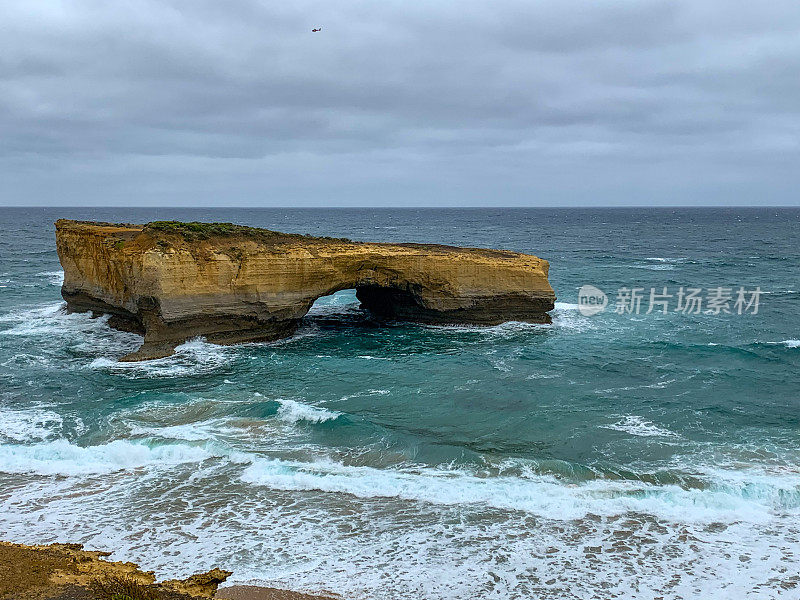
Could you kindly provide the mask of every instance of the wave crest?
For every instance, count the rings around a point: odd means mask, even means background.
[[[659,485],[633,481],[599,479],[580,484],[567,484],[552,476],[534,475],[485,477],[466,471],[430,468],[408,469],[379,469],[363,466],[350,466],[330,461],[303,463],[256,457],[240,476],[244,482],[280,490],[342,493],[361,498],[393,498],[445,505],[479,504],[498,509],[523,511],[545,518],[567,520],[582,518],[588,515],[614,516],[634,512],[653,515],[677,522],[751,521],[762,522],[769,520],[774,511],[797,511],[800,507],[800,480],[796,477],[764,477],[745,481],[734,476],[718,478],[703,489],[688,489],[675,485]]]
[[[83,447],[69,442],[65,438],[50,442],[31,445],[8,444],[0,446],[0,471],[7,473],[31,473],[43,475],[64,475],[68,476],[102,474],[148,466],[171,466],[188,462],[199,462],[213,456],[210,452],[202,447],[185,444],[170,444],[151,446],[124,440],[116,440],[100,445]]]
[[[319,423],[334,420],[340,417],[342,413],[312,406],[294,400],[286,399],[278,399],[280,406],[277,412],[278,418],[283,421],[292,424],[302,421],[313,423]]]

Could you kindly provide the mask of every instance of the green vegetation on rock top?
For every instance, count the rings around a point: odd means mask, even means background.
[[[202,235],[208,236],[213,235],[222,235],[226,236],[238,234],[245,234],[276,235],[278,236],[289,235],[264,229],[260,229],[229,223],[213,222],[215,223],[195,222],[165,221],[154,221],[145,225],[144,230],[183,234]]]
[[[206,239],[212,236],[222,236],[245,235],[249,237],[264,239],[302,239],[306,238],[345,241],[352,241],[346,238],[317,237],[308,235],[284,233],[270,230],[228,223],[215,222],[209,223],[201,222],[155,221],[144,225],[144,231],[171,233],[179,234],[188,240],[195,240]]]

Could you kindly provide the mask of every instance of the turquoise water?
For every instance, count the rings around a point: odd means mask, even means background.
[[[23,542],[77,541],[144,564],[166,578],[220,565],[234,571],[233,581],[339,593],[349,598],[793,598],[800,592],[800,258],[800,209],[688,209],[374,210],[0,209],[0,407],[0,538]],[[109,329],[103,318],[64,314],[59,292],[61,274],[54,248],[53,220],[60,217],[142,222],[158,218],[228,221],[282,230],[381,241],[415,241],[504,248],[536,254],[551,261],[551,282],[558,296],[551,326],[509,323],[488,329],[376,323],[359,310],[352,290],[318,300],[295,337],[276,343],[221,348],[193,339],[169,359],[122,365],[114,359],[138,346],[139,337]],[[761,287],[759,314],[615,314],[612,309],[618,287]],[[610,294],[611,309],[593,317],[578,311],[578,287],[591,283]]]

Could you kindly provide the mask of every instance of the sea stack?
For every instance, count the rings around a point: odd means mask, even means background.
[[[178,344],[200,335],[212,343],[225,344],[274,340],[291,335],[317,298],[353,287],[362,307],[380,318],[436,324],[492,325],[507,321],[550,323],[548,312],[554,308],[555,295],[547,279],[550,263],[535,256],[508,251],[426,244],[367,243],[334,238],[304,236],[223,223],[186,223],[163,221],[140,225],[61,220],[55,222],[58,255],[65,274],[61,293],[71,311],[111,314],[109,325],[144,335],[144,344],[135,352],[120,359],[130,361],[151,359],[171,355]]]

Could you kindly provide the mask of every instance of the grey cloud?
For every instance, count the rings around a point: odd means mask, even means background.
[[[84,0],[53,3],[6,0],[0,7],[0,204],[74,204],[116,202],[231,204],[641,204],[644,193],[656,203],[795,203],[796,164],[800,154],[800,14],[794,1],[688,0],[513,0],[422,3],[301,0],[293,3],[141,0],[123,3]]]

